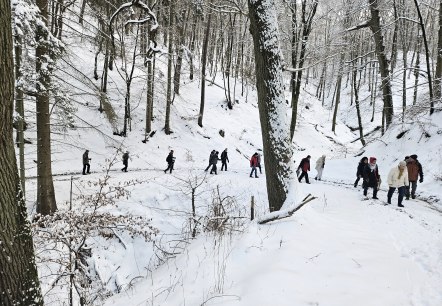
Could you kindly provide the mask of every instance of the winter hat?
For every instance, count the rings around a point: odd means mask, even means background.
[[[375,163],[377,159],[374,157],[370,157],[369,159],[369,163],[373,164],[374,163]]]
[[[415,154],[409,156],[411,157],[411,158],[416,160],[418,156]]]
[[[406,162],[404,161],[400,161],[399,163],[399,167],[405,167],[406,166]]]
[[[307,158],[310,158],[312,156],[308,155]]]

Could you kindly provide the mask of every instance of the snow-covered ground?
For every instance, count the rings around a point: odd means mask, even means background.
[[[347,125],[356,126],[354,106],[350,106],[348,92],[343,94],[336,133],[331,132],[331,109],[306,92],[314,92],[314,88],[305,88],[299,109],[299,122],[293,142],[295,151],[293,159],[296,164],[308,154],[312,156],[310,177],[312,184],[298,184],[294,179],[291,200],[284,208],[291,208],[309,193],[316,197],[291,217],[263,225],[248,220],[252,195],[256,205],[256,218],[262,217],[268,213],[265,172],[257,179],[249,177],[249,158],[255,152],[262,152],[262,142],[255,90],[249,88],[248,97],[238,97],[239,102],[230,110],[226,107],[224,91],[216,85],[207,86],[203,129],[197,125],[200,89],[198,79],[190,83],[184,75],[180,96],[176,96],[171,113],[172,135],[165,135],[163,130],[165,114],[164,77],[157,76],[153,129],[157,133],[144,144],[145,80],[136,78],[132,90],[132,129],[126,138],[113,135],[113,128],[104,115],[99,113],[95,88],[72,79],[71,84],[81,89],[82,94],[72,96],[78,110],[75,118],[76,129],[54,136],[53,155],[53,170],[57,201],[60,209],[68,208],[71,175],[74,182],[74,198],[97,192],[98,187],[92,184],[104,176],[112,158],[116,156],[118,163],[111,166],[109,183],[115,185],[129,183],[130,196],[119,199],[115,206],[103,208],[113,213],[147,217],[159,232],[151,243],[119,231],[118,237],[95,237],[88,242],[92,252],[88,262],[98,275],[104,287],[118,294],[105,301],[105,305],[432,305],[442,305],[442,204],[442,113],[409,117],[403,123],[398,120],[382,137],[378,132],[367,137],[369,144],[362,149],[356,132],[351,132]],[[214,199],[230,197],[235,200],[232,216],[245,217],[238,230],[221,235],[215,232],[201,231],[195,239],[186,240],[192,210],[189,183],[202,181],[196,192],[196,212],[198,219],[206,216]],[[386,198],[386,175],[405,155],[417,154],[424,169],[424,183],[418,185],[418,199],[405,201],[403,210],[396,208],[396,194],[392,205],[384,206]],[[357,164],[362,156],[377,156],[383,183],[377,200],[362,200],[362,189],[353,187]],[[74,40],[69,45],[69,60],[91,80],[94,50],[83,42]],[[110,75],[109,100],[115,109],[121,128],[124,97],[124,83],[114,70]],[[27,149],[27,199],[30,212],[34,213],[36,183],[35,176],[35,146],[29,145]],[[212,175],[204,172],[211,149],[222,152],[227,147],[229,154],[228,171]],[[42,284],[44,293],[49,291],[56,276],[47,271],[50,264],[41,263]],[[322,181],[315,181],[314,161],[324,153],[327,157]],[[92,175],[81,176],[82,154],[86,148],[90,150]],[[164,174],[166,156],[171,149],[176,153],[175,169],[172,174]],[[55,299],[49,294],[45,297],[49,305],[60,305],[67,291],[66,287],[59,290]],[[121,172],[121,151],[130,151],[129,173]],[[369,132],[377,123],[370,124],[371,111],[368,105],[363,110]],[[164,70],[165,57],[159,57],[157,68]],[[32,125],[26,137],[36,139]],[[141,65],[136,72],[140,76],[145,73]],[[74,200],[73,209],[82,203]],[[161,247],[173,256],[160,252]],[[402,131],[407,131],[403,137],[397,138]]]

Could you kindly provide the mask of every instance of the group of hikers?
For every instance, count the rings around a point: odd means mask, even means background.
[[[404,196],[407,201],[410,197],[415,200],[417,185],[417,181],[423,183],[423,173],[422,166],[417,159],[417,154],[408,156],[396,166],[391,169],[388,175],[387,180],[389,188],[387,196],[387,203],[391,205],[391,199],[396,189],[398,189],[398,207],[404,207],[402,203]],[[373,188],[373,199],[378,199],[377,194],[381,181],[377,163],[375,157],[363,157],[358,164],[354,186],[357,187],[361,178],[363,180],[363,193],[366,198],[369,188]],[[211,166],[210,174],[217,174],[217,164],[220,160],[222,164],[221,171],[227,171],[227,164],[229,160],[226,147],[219,158],[219,151],[212,150],[209,157],[209,164],[205,170],[207,172]],[[306,155],[308,156],[302,159],[296,171],[299,183],[304,177],[307,184],[310,184],[309,180],[308,171],[310,171],[310,163],[311,155]],[[255,151],[250,160],[250,166],[251,168],[250,177],[258,178],[257,168],[262,175],[261,160],[261,154]],[[323,155],[317,159],[315,168],[318,172],[314,180],[321,180],[325,164],[326,155]],[[83,155],[83,175],[90,174],[90,165],[89,150],[86,150]],[[168,166],[163,173],[172,173],[175,161],[174,153],[171,149],[166,159]],[[127,172],[129,156],[129,152],[127,150],[122,157],[122,161],[124,166],[120,171]]]
[[[407,156],[394,167],[390,170],[387,177],[387,181],[389,188],[387,196],[387,204],[391,204],[392,197],[396,189],[398,189],[398,207],[405,207],[402,203],[404,196],[407,201],[410,197],[414,200],[416,196],[417,182],[422,183],[423,181],[423,171],[421,163],[417,159],[417,154],[412,154],[414,155]],[[373,199],[377,199],[377,193],[381,180],[375,157],[363,157],[360,161],[358,166],[356,175],[357,177],[353,187],[357,187],[360,179],[363,178],[363,184],[364,196],[367,196],[368,188],[373,188]]]

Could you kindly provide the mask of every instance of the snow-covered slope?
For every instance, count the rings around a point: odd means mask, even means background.
[[[74,198],[97,192],[96,182],[110,169],[110,185],[129,184],[130,197],[119,199],[115,206],[103,208],[113,213],[149,217],[159,233],[152,242],[120,232],[113,237],[95,237],[88,242],[92,252],[88,262],[98,275],[103,287],[120,294],[111,298],[105,305],[438,305],[442,299],[439,288],[442,281],[442,242],[440,236],[442,226],[440,206],[441,193],[441,114],[409,118],[403,123],[397,122],[382,136],[376,133],[368,137],[369,144],[362,149],[356,135],[345,124],[355,126],[354,107],[349,105],[348,95],[343,95],[336,133],[331,132],[332,111],[307,92],[314,92],[313,83],[304,89],[299,110],[299,122],[293,142],[295,151],[293,159],[296,164],[308,154],[312,156],[311,185],[298,184],[294,179],[290,207],[309,193],[317,198],[288,219],[264,225],[248,221],[251,197],[254,197],[256,217],[263,217],[268,211],[265,172],[257,179],[249,177],[249,157],[263,149],[255,91],[250,87],[247,96],[240,97],[231,111],[226,107],[224,91],[215,84],[206,88],[206,109],[202,128],[197,125],[200,97],[199,79],[190,82],[184,74],[181,95],[175,97],[171,114],[172,135],[165,135],[163,130],[165,114],[165,56],[160,56],[157,61],[156,90],[153,127],[155,134],[144,144],[145,92],[145,68],[140,64],[132,89],[132,128],[127,137],[113,136],[114,128],[121,128],[124,104],[125,85],[116,70],[110,72],[108,99],[118,117],[111,123],[104,113],[99,112],[98,81],[93,80],[94,49],[81,39],[71,39],[64,67],[71,76],[60,72],[61,77],[69,78],[72,100],[76,108],[74,128],[53,136],[53,168],[57,200],[60,209],[66,209],[69,198],[70,176],[74,179]],[[424,168],[425,182],[418,185],[418,198],[432,199],[432,204],[417,200],[405,202],[405,209],[399,210],[392,206],[384,206],[382,201],[361,201],[361,189],[353,187],[357,163],[362,156],[377,156],[384,182],[387,173],[404,155],[417,154]],[[187,240],[192,209],[190,191],[192,182],[203,182],[196,191],[196,217],[202,221],[209,213],[213,202],[220,198],[234,199],[232,216],[243,217],[239,232],[234,231],[221,235],[203,231],[194,239]],[[27,149],[27,198],[30,211],[34,213],[35,191],[35,146],[29,145]],[[204,172],[211,149],[221,152],[227,147],[229,152],[228,171],[212,175]],[[324,153],[327,157],[323,182],[314,181],[314,162]],[[92,175],[81,176],[82,154],[85,149],[90,149]],[[48,292],[55,277],[41,262],[43,292]],[[177,160],[172,175],[164,173],[166,156],[172,148]],[[129,173],[121,172],[121,154],[126,150],[130,151]],[[57,304],[67,287],[60,289],[60,295],[45,297],[49,303]],[[386,199],[386,183],[378,194],[381,199]],[[32,139],[35,132],[32,125],[26,135]],[[74,201],[74,209],[80,205],[80,201]],[[222,80],[216,78],[215,83],[222,84]],[[114,157],[118,163],[110,165]]]

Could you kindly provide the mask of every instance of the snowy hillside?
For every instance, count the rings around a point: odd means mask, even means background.
[[[88,238],[87,266],[102,294],[94,303],[98,305],[363,305],[442,305],[442,261],[442,112],[430,116],[421,112],[409,113],[403,122],[398,119],[382,136],[378,131],[367,136],[367,145],[362,147],[357,134],[348,127],[357,125],[354,120],[354,108],[349,101],[349,88],[344,89],[335,134],[331,130],[332,109],[309,93],[314,91],[315,83],[303,88],[298,123],[293,142],[295,166],[305,157],[311,155],[310,184],[300,183],[294,178],[290,197],[283,209],[295,208],[309,193],[316,198],[289,218],[260,225],[255,221],[269,213],[264,166],[258,178],[250,178],[249,158],[256,152],[262,153],[262,141],[255,88],[249,87],[247,96],[239,96],[232,110],[227,107],[221,79],[206,87],[206,106],[202,129],[197,123],[200,99],[200,79],[190,80],[184,75],[180,95],[175,97],[171,110],[172,135],[164,134],[166,56],[158,56],[155,90],[153,130],[157,132],[144,143],[146,96],[145,67],[140,63],[135,72],[137,77],[132,86],[132,122],[127,137],[115,136],[114,132],[122,127],[125,85],[117,70],[111,71],[107,98],[115,113],[115,117],[98,111],[100,82],[93,79],[94,49],[80,38],[70,40],[59,78],[69,78],[71,99],[76,109],[71,128],[53,134],[52,163],[57,203],[60,210],[69,210],[72,176],[73,210],[82,211],[82,198],[99,193],[100,182],[108,175],[107,186],[122,186],[130,193],[115,199],[115,203],[99,208],[112,214],[147,218],[158,232],[149,242],[120,228]],[[424,183],[418,184],[417,199],[404,202],[405,208],[396,208],[397,194],[393,196],[393,205],[386,206],[387,191],[386,176],[406,155],[417,154],[424,170]],[[69,287],[56,284],[62,266],[40,254],[37,245],[37,258],[46,305],[63,305]],[[361,187],[353,188],[357,164],[362,156],[376,156],[383,182],[377,200],[363,200]],[[27,203],[31,217],[35,212],[36,188],[35,145],[26,145]],[[229,156],[228,171],[222,171],[219,162],[217,176],[205,171],[211,150],[222,152],[227,147]],[[221,232],[212,227],[214,206],[221,203],[225,212],[224,218],[232,226]],[[315,161],[325,153],[326,159],[323,181],[315,181]],[[82,175],[82,154],[88,148],[91,160],[91,175]],[[177,159],[172,174],[162,172],[167,166],[165,159],[171,149]],[[371,113],[368,105],[364,119],[370,132],[380,123],[379,108],[375,122],[369,124]],[[127,150],[130,155],[128,172],[122,172],[121,156]],[[35,126],[31,126],[26,135],[31,141],[36,139]],[[196,216],[192,215],[192,190],[195,186]],[[255,220],[250,221],[251,198],[255,202]],[[193,239],[191,227],[197,222],[197,235]],[[32,118],[32,103],[27,104],[27,113]],[[75,24],[70,24],[78,31],[88,31]]]

